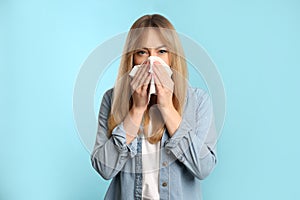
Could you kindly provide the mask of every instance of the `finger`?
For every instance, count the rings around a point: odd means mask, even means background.
[[[146,70],[144,74],[142,74],[140,81],[140,86],[147,85],[149,84],[147,83],[150,76],[150,81],[151,79],[151,75],[148,71],[149,70],[149,66],[147,66],[147,71]]]
[[[133,80],[136,80],[134,81],[139,80],[140,80],[140,78],[141,74],[145,71],[144,66],[140,65],[142,66],[139,66],[137,71],[133,78]]]
[[[148,73],[147,71],[149,70],[149,66],[147,65],[141,65],[140,69],[141,68],[140,72],[139,70],[139,73],[136,74],[136,80],[138,80],[138,87],[139,87],[143,84],[145,77],[145,75],[149,74]]]
[[[147,87],[150,82],[152,77],[152,74],[148,73],[146,77],[145,75],[145,78],[143,82],[143,85],[147,85]]]
[[[143,93],[146,92],[147,94],[147,89],[149,84],[151,80],[152,75],[149,73],[146,78],[143,84],[143,89],[142,87]]]
[[[161,70],[161,65],[154,64],[156,65],[153,66],[153,70],[155,74],[162,84],[164,83],[164,80],[167,75],[167,72],[165,75],[164,71],[166,70],[162,69]]]
[[[131,83],[133,91],[134,90],[135,90],[141,86],[141,79],[142,79],[144,75],[147,70],[147,66],[142,66],[144,65],[140,66],[138,70],[133,78]]]
[[[172,79],[164,68],[160,67],[156,65],[157,66],[153,67],[154,72],[156,76],[163,88],[166,88],[170,90],[171,91],[173,91],[174,83]]]
[[[162,64],[158,62],[154,62],[154,65],[158,72],[159,70],[160,74],[164,75],[168,75],[168,73],[165,68]]]
[[[160,93],[160,92],[162,89],[162,85],[160,81],[154,73],[153,75],[155,86],[155,87],[158,93]]]

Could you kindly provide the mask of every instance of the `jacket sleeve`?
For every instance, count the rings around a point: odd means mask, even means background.
[[[123,126],[123,122],[119,124],[113,129],[111,137],[108,137],[108,118],[110,113],[111,107],[112,88],[104,94],[101,104],[98,117],[98,126],[95,144],[93,150],[91,154],[91,160],[93,168],[105,179],[108,180],[114,177],[123,167],[128,159],[134,157],[137,152],[137,139],[134,139],[130,144],[126,144],[126,132]]]
[[[208,94],[202,90],[196,90],[197,97],[197,101],[195,111],[196,111],[195,115],[191,113],[185,113],[179,126],[172,137],[166,142],[165,148],[173,154],[179,161],[183,163],[192,174],[196,177],[200,179],[204,179],[208,176],[215,166],[217,161],[216,154],[216,148],[217,136],[215,128],[212,104]],[[187,115],[192,116],[195,116],[195,120],[196,125],[194,126],[191,125],[186,118]]]

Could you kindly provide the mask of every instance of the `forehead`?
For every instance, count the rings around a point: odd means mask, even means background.
[[[141,35],[141,39],[139,43],[140,48],[141,47],[152,48],[156,48],[163,45],[167,45],[164,42],[164,41],[159,30],[152,28],[147,28]]]

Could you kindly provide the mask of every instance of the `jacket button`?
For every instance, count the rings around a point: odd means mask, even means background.
[[[164,187],[168,186],[167,185],[167,182],[163,182],[162,185]]]
[[[162,164],[163,166],[167,166],[168,163],[167,162],[163,162]]]
[[[177,159],[181,162],[184,162],[185,160],[185,159],[182,155]]]

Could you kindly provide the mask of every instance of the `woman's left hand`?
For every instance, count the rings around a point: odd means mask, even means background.
[[[181,117],[175,108],[172,100],[174,88],[174,83],[170,76],[169,76],[167,72],[161,64],[155,63],[154,64],[153,68],[154,74],[154,80],[156,88],[157,98],[157,104],[159,109],[161,113],[169,133],[169,134],[171,138],[179,126],[180,123],[182,119]]]
[[[160,109],[166,109],[173,108],[173,102],[172,100],[174,87],[174,83],[170,76],[169,76],[167,72],[162,65],[158,62],[154,62],[153,68],[154,74],[154,80],[156,88],[157,98],[157,104],[159,105]]]

